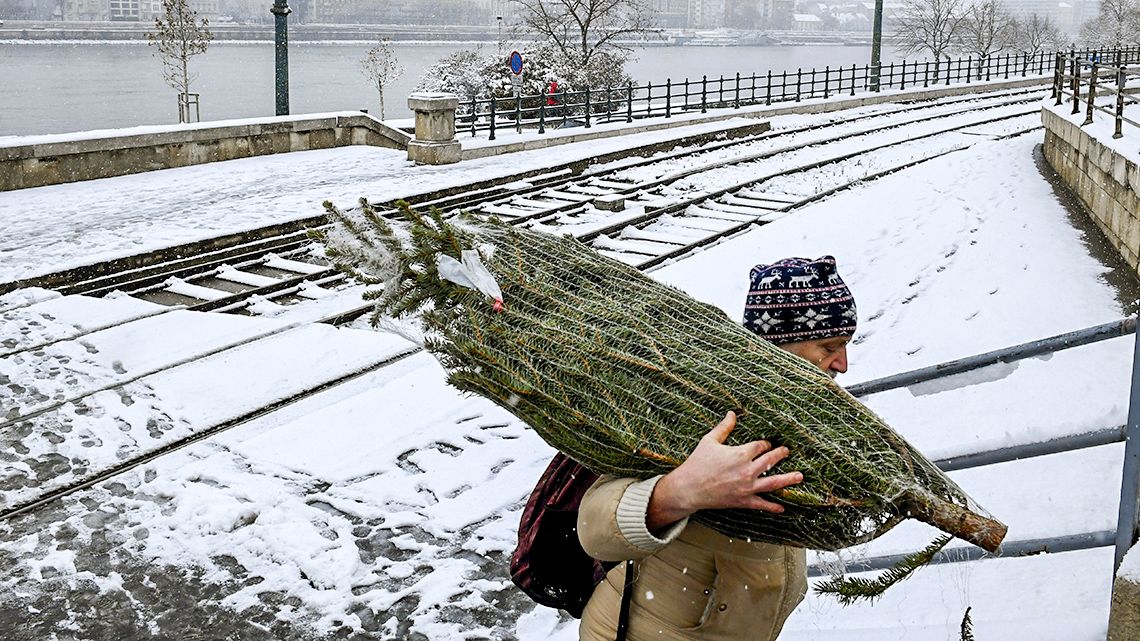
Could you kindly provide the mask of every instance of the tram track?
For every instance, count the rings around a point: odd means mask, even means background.
[[[625,261],[642,270],[651,269],[665,262],[678,259],[700,248],[764,223],[766,217],[786,215],[793,210],[859,183],[872,180],[967,147],[967,145],[952,146],[935,154],[911,159],[805,197],[758,208],[755,214],[723,215],[736,213],[726,209],[712,217],[718,223],[700,233],[672,239],[680,242],[659,242],[661,251],[648,253],[630,252]],[[0,511],[0,521],[5,521],[76,493],[174,452],[244,424],[281,406],[283,402],[276,402],[232,419],[204,428],[184,437],[138,454],[107,468],[98,470],[6,507]],[[664,232],[655,232],[650,226],[668,216],[685,215],[686,211],[728,196],[747,199],[748,195],[733,196],[754,186],[778,177],[804,172],[872,154],[903,143],[893,142],[855,152],[825,158],[724,188],[693,195],[639,216],[579,235],[579,240],[594,244],[598,239],[633,229],[644,236],[655,234],[658,240],[668,237]],[[151,376],[228,352],[294,330],[313,321],[291,323],[257,335],[139,373],[54,402],[4,417],[0,428],[9,429],[23,421],[55,411],[66,405],[112,389],[118,389]],[[310,387],[288,398],[289,403],[301,401],[341,383],[377,370],[419,352],[418,347],[389,354],[370,365]],[[254,290],[218,296],[195,305],[170,306],[169,310],[223,310],[229,307],[240,309],[243,301],[267,293]],[[306,261],[297,261],[312,265],[309,272],[262,287],[274,287],[277,293],[304,286],[308,282],[322,283],[338,277],[327,267]],[[954,133],[960,130],[1022,117],[1032,112],[1019,112],[981,119],[906,138],[906,143]],[[162,310],[69,336],[0,354],[0,358],[41,350],[49,346],[167,312]],[[372,305],[361,305],[358,298],[352,307],[325,316],[317,321],[337,325],[349,322],[369,310]],[[285,257],[275,252],[271,258],[251,255],[250,260],[259,265],[271,263],[279,265],[312,253],[307,243]],[[535,224],[543,220],[543,215],[508,221],[517,224]],[[160,275],[150,274],[134,280],[159,279]],[[690,216],[690,222],[700,223],[703,216]],[[1010,133],[1016,136],[1038,127]],[[827,144],[824,140],[800,148]],[[347,294],[358,291],[354,285]],[[686,173],[688,178],[698,173]],[[700,229],[698,224],[690,229]]]

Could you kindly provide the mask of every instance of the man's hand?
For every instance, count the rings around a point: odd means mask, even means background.
[[[752,508],[774,513],[784,512],[782,506],[757,496],[758,493],[771,492],[803,481],[803,474],[797,471],[771,476],[764,475],[790,453],[784,446],[773,449],[769,442],[762,440],[736,446],[729,446],[724,444],[736,424],[736,415],[730,411],[724,419],[703,437],[685,462],[666,475],[658,482],[650,499],[646,523],[650,531],[657,532],[701,509],[736,508]]]

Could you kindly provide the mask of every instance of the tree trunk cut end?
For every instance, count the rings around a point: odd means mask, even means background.
[[[929,524],[947,533],[978,546],[992,554],[996,554],[1008,530],[1006,525],[994,519],[984,517],[963,507],[932,496],[914,499],[909,508],[913,517]]]

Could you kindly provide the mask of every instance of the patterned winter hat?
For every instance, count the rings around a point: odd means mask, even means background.
[[[857,312],[852,294],[837,272],[835,257],[824,256],[814,260],[802,258],[787,258],[769,265],[757,265],[750,271],[751,285],[746,299],[743,320],[745,327],[774,343],[785,343],[824,338],[853,335],[856,329]]]

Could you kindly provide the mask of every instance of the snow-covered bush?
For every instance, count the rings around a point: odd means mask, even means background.
[[[595,52],[588,65],[583,66],[559,52],[553,45],[532,43],[519,50],[524,59],[522,95],[537,95],[550,88],[554,81],[559,92],[622,86],[631,80],[624,67],[629,58],[627,53],[615,49]],[[513,95],[512,76],[507,58],[478,46],[452,53],[427,69],[416,86],[415,91],[449,92],[457,94],[463,102],[472,98],[509,97]]]

